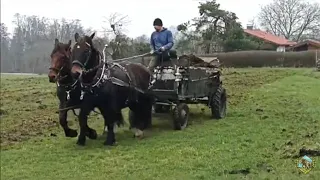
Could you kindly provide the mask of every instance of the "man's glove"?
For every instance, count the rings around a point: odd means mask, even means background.
[[[160,51],[164,52],[162,51],[165,51],[165,47],[162,47],[161,46]]]

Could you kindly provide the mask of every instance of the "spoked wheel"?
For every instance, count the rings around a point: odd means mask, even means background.
[[[186,128],[188,124],[189,112],[189,108],[187,104],[183,103],[179,104],[173,109],[173,125],[175,130],[182,130]]]
[[[217,119],[221,119],[225,117],[226,116],[227,102],[227,97],[226,90],[221,86],[219,86],[215,93],[211,96],[211,106],[212,118]]]

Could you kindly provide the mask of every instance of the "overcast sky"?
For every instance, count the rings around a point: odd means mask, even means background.
[[[1,22],[5,23],[9,28],[10,33],[12,30],[12,22],[14,13],[19,13],[23,15],[33,15],[44,16],[49,18],[53,18],[80,19],[85,27],[91,27],[98,30],[102,30],[104,16],[108,16],[112,13],[117,12],[129,16],[131,22],[128,26],[128,36],[135,37],[144,34],[150,35],[153,30],[152,24],[154,19],[158,17],[162,19],[165,27],[175,26],[179,24],[187,21],[198,15],[198,7],[199,1],[193,0],[49,0],[1,0]],[[273,0],[217,0],[217,2],[221,4],[221,8],[230,11],[235,12],[243,26],[246,26],[249,20],[256,16],[259,11],[260,6],[271,2]],[[320,0],[308,0],[315,2]]]

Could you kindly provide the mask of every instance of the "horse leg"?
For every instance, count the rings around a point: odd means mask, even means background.
[[[132,137],[143,138],[144,133],[143,130],[145,125],[142,120],[143,120],[143,114],[144,109],[141,107],[139,107],[137,106],[141,104],[136,103],[133,107],[129,108],[131,109],[130,121],[131,123],[131,129],[134,134],[134,136]]]
[[[121,111],[120,111],[116,113],[115,112],[116,120],[116,125],[119,127],[124,126],[124,119]]]
[[[140,96],[138,103],[136,103],[134,110],[134,116],[133,120],[135,121],[135,124],[134,124],[136,128],[135,131],[135,137],[142,138],[144,137],[144,133],[143,131],[148,128],[151,128],[152,124],[152,106],[153,102],[151,98],[143,96]]]
[[[110,114],[108,118],[110,119],[111,118],[115,118],[113,119],[117,120],[115,124],[114,125],[114,132],[117,132],[117,126],[120,127],[124,125],[124,119],[122,113],[121,112],[121,111],[114,114],[116,116],[114,117],[110,117]],[[103,134],[106,134],[108,132],[107,121],[103,121],[105,122],[104,124],[105,126]]]
[[[72,129],[69,128],[67,120],[67,114],[68,110],[61,110],[63,111],[59,111],[59,122],[61,126],[64,130],[66,138],[67,137],[77,137],[78,134],[76,130]],[[59,108],[61,109],[65,108],[65,107],[64,103],[60,102]]]
[[[104,135],[108,132],[107,127],[106,121],[104,119],[104,127],[102,135]]]
[[[97,139],[98,136],[96,130],[93,129],[88,126],[88,124],[86,124],[87,128],[86,136],[90,139]],[[88,111],[87,118],[88,116],[89,115],[91,111]]]
[[[87,125],[87,129],[86,136],[90,139],[97,139],[98,136],[96,130],[93,129],[88,126]]]
[[[150,105],[146,105],[145,116],[144,116],[146,120],[145,122],[146,122],[144,129],[145,127],[145,129],[150,128],[152,128],[152,103],[148,104]]]
[[[143,123],[145,123],[144,129],[151,128],[152,126],[152,111],[153,99],[152,99],[148,97],[143,97],[144,101],[140,101],[142,102],[140,106],[138,107],[144,107],[143,111],[142,109],[143,114],[142,118]]]
[[[110,123],[112,122],[108,123],[107,128],[108,132],[107,133],[106,139],[104,143],[104,145],[111,146],[115,145],[116,142],[114,130],[114,123]]]
[[[86,139],[86,135],[89,134],[87,122],[88,114],[89,116],[90,110],[87,108],[81,108],[79,114],[79,119],[80,133],[78,137],[78,139],[77,144],[83,146],[85,145]]]
[[[103,116],[107,131],[106,139],[104,143],[104,145],[106,145],[110,146],[114,145],[116,141],[115,139],[115,135],[114,130],[115,122],[117,122],[117,119],[114,119],[118,117],[118,114],[114,112],[106,110],[108,109],[104,107],[99,107],[99,109],[102,115]]]
[[[142,130],[153,127],[152,126],[152,111],[153,99],[150,98],[150,97],[143,95],[141,95],[139,99],[139,101],[136,106],[140,116],[138,120],[139,120],[142,125],[141,126]]]

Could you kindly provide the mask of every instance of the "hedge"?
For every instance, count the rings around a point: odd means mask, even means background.
[[[288,52],[264,51],[241,51],[225,53],[219,53],[207,55],[196,55],[202,58],[209,57],[217,57],[223,65],[221,66],[230,67],[315,67],[316,50],[312,51]],[[317,53],[320,54],[320,52]]]
[[[316,50],[309,50],[311,51],[289,52],[263,51],[241,51],[224,53],[206,54],[207,55],[195,54],[195,55],[203,59],[210,60],[210,57],[217,57],[220,61],[224,67],[239,67],[237,68],[246,67],[316,67]],[[136,58],[130,62],[141,63],[147,66],[151,58],[152,57],[146,57],[142,58]],[[318,51],[318,58],[320,55],[320,51]]]

